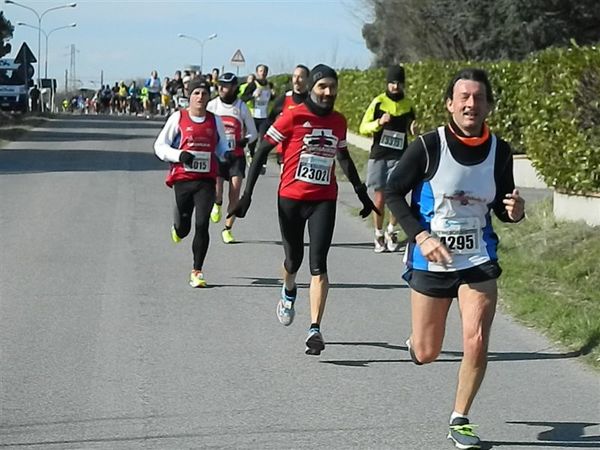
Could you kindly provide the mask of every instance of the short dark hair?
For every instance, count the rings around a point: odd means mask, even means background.
[[[257,72],[260,67],[264,67],[268,73],[269,67],[265,64],[259,64],[257,65],[255,70],[256,70]]]
[[[305,71],[307,76],[310,72],[310,69],[306,66],[302,64],[299,64],[294,68],[297,69],[299,68]]]
[[[453,99],[453,93],[455,85],[459,80],[469,80],[479,82],[484,84],[486,91],[486,98],[489,103],[494,103],[494,98],[492,88],[486,71],[478,68],[466,68],[459,71],[451,80],[447,88],[445,96],[445,100]]]

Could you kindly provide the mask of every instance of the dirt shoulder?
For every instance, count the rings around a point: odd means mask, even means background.
[[[30,129],[40,125],[49,119],[51,115],[14,115],[0,111],[0,148],[7,144],[6,143],[18,140],[20,136]]]

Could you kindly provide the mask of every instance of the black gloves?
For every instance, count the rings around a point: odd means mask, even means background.
[[[234,216],[241,218],[245,217],[246,214],[250,206],[251,201],[251,197],[244,193],[234,208],[228,212],[228,218]]]
[[[247,145],[249,141],[248,138],[244,137],[245,138],[241,138],[238,142],[238,145],[242,148],[243,148]]]
[[[363,218],[368,217],[373,210],[379,215],[382,213],[377,209],[367,193],[367,188],[365,184],[363,184],[355,188],[355,191],[359,199],[363,205],[363,209],[358,214]]]
[[[189,152],[185,151],[182,151],[179,156],[179,161],[184,164],[189,166],[191,164],[194,159],[194,155]]]

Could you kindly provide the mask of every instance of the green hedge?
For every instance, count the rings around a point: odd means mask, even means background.
[[[405,65],[407,77],[406,92],[415,104],[417,119],[423,131],[432,129],[446,122],[448,115],[443,100],[446,87],[452,76],[463,67],[476,66],[486,69],[490,76],[496,99],[496,105],[489,119],[491,129],[510,143],[516,153],[526,153],[547,184],[573,192],[600,192],[600,49],[596,47],[573,47],[566,49],[552,48],[533,55],[522,62],[504,61],[495,62],[443,61],[430,60]],[[357,133],[364,112],[371,100],[385,89],[385,69],[364,70],[340,70],[339,75],[340,86],[336,107],[347,117],[349,129]]]

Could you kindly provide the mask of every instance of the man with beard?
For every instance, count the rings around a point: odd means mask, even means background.
[[[258,134],[258,140],[249,144],[250,158],[254,158],[255,149],[257,144],[263,137],[269,125],[268,112],[270,103],[274,94],[273,85],[267,79],[269,67],[263,63],[256,66],[256,76],[254,81],[248,83],[241,97],[242,101],[246,102],[250,102],[251,108],[250,108]],[[266,169],[266,161],[260,172],[265,173]]]
[[[269,118],[272,124],[278,116],[286,111],[294,108],[303,103],[308,96],[307,77],[308,79],[309,69],[305,66],[301,64],[296,66],[292,75],[292,89],[286,92],[275,99]],[[280,143],[276,148],[278,164],[282,166],[282,147]]]
[[[409,131],[414,135],[416,131],[415,114],[412,102],[405,97],[404,89],[405,75],[403,67],[394,64],[387,69],[387,90],[373,99],[363,117],[359,130],[360,134],[374,136],[367,168],[367,186],[374,189],[374,202],[377,208],[383,212],[385,206],[384,189],[389,175],[399,161],[407,146],[408,142],[407,136]],[[397,223],[396,218],[391,213],[386,231],[383,230],[383,215],[373,215],[375,229],[374,252],[380,253],[386,250],[393,252],[397,250],[398,246],[397,234],[395,230]]]
[[[250,167],[244,194],[234,209],[228,214],[243,218],[250,207],[253,190],[262,166],[273,148],[282,143],[284,164],[278,191],[278,214],[285,256],[283,267],[283,285],[276,309],[278,320],[285,326],[291,325],[295,314],[294,307],[297,295],[296,277],[304,255],[304,231],[308,221],[311,280],[309,294],[311,323],[306,341],[306,354],[319,356],[326,346],[320,328],[329,287],[327,264],[327,255],[330,247],[334,229],[338,189],[335,174],[335,161],[336,157],[344,173],[352,184],[363,206],[360,215],[364,218],[376,209],[368,195],[366,186],[362,183],[347,148],[346,139],[347,124],[344,115],[333,110],[338,88],[337,73],[331,68],[320,63],[311,70],[308,79],[309,95],[303,104],[282,114],[268,130],[258,149]]]
[[[216,194],[216,199],[211,212],[211,220],[216,223],[221,220],[221,208],[223,201],[223,192],[224,180],[229,182],[229,209],[235,208],[239,199],[242,182],[245,176],[246,164],[244,149],[247,143],[256,141],[257,132],[248,108],[237,96],[238,84],[238,78],[232,73],[224,73],[218,79],[218,96],[208,103],[207,110],[220,117],[224,125],[228,147],[228,151],[225,156],[225,161],[219,164],[219,175],[217,179]],[[235,241],[231,230],[236,217],[226,217],[225,227],[222,231],[222,238],[224,243],[228,244]]]

